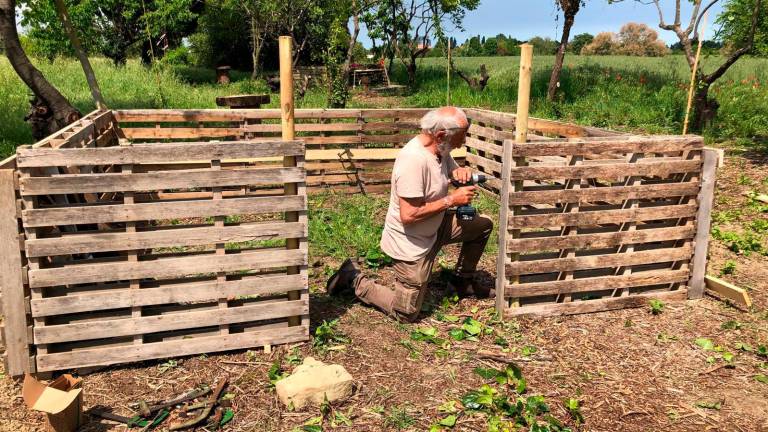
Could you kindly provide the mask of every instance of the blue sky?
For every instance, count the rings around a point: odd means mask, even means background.
[[[558,13],[553,0],[481,0],[480,6],[475,10],[467,13],[464,23],[465,32],[455,30],[448,33],[461,43],[472,35],[494,36],[500,33],[511,35],[523,41],[535,36],[549,37],[558,41],[560,36],[562,16],[556,23],[555,19]],[[624,23],[631,22],[644,23],[657,30],[661,39],[670,44],[678,41],[673,33],[658,28],[658,12],[654,5],[640,3],[634,0],[625,0],[619,3],[609,4],[607,0],[588,0],[577,16],[571,34],[587,33],[596,34],[603,31],[617,32]],[[666,22],[671,23],[674,18],[675,0],[660,0]],[[717,3],[710,11],[705,39],[709,39],[713,36],[712,22],[722,9]],[[682,17],[683,24],[689,18],[692,7],[687,0],[683,0]],[[360,41],[369,48],[371,44],[363,25],[361,29]]]

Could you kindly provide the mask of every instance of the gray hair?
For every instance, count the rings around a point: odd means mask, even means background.
[[[434,136],[438,131],[445,130],[448,138],[449,138],[456,133],[456,129],[460,127],[460,120],[467,121],[467,116],[461,109],[455,108],[455,113],[451,114],[440,113],[440,109],[435,109],[430,111],[421,118],[420,125],[422,132]]]

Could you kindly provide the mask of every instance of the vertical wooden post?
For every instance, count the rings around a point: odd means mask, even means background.
[[[514,142],[508,139],[503,141],[502,166],[500,195],[501,201],[500,206],[498,240],[497,275],[496,278],[496,297],[495,302],[497,315],[502,318],[505,311],[508,306],[506,302],[506,288],[507,284],[506,273],[506,265],[508,261],[507,250],[508,233],[509,203],[509,196],[511,189],[510,177],[512,165],[512,154]]]
[[[133,191],[123,191],[123,203],[127,206],[135,204],[135,196]],[[140,319],[142,315],[142,306],[131,306],[131,315],[133,319]],[[130,250],[126,252],[128,262],[137,262],[139,250]],[[137,221],[127,221],[125,227],[126,233],[136,233]],[[140,279],[131,279],[129,282],[129,288],[132,290],[140,290]],[[122,164],[121,173],[126,174],[133,174],[133,164]],[[133,343],[137,345],[143,343],[143,334],[133,334]],[[133,144],[127,139],[119,137],[118,142],[121,147],[131,146]]]
[[[532,72],[532,66],[533,46],[529,44],[521,44],[521,51],[517,105],[517,111],[515,127],[515,143],[527,143],[528,122],[530,99],[530,91]]]
[[[295,136],[294,103],[293,69],[292,62],[292,38],[288,36],[279,36],[280,93],[281,118],[282,140],[293,140]],[[296,156],[287,156],[283,158],[283,167],[295,167],[303,164],[303,160],[299,161]],[[299,183],[287,183],[284,188],[284,195],[297,195]],[[285,212],[285,222],[299,222],[299,212]],[[299,249],[299,239],[293,238],[286,241],[286,249]],[[296,326],[301,324],[301,316],[289,317],[289,326]],[[288,296],[289,300],[299,300],[302,293],[298,291],[289,291]],[[288,268],[287,274],[299,274],[301,270],[298,266],[292,266]]]
[[[10,376],[18,376],[30,371],[29,342],[27,333],[26,302],[24,291],[18,222],[13,170],[0,170],[0,289],[3,295],[2,308],[5,331],[4,338],[6,354],[5,373]]]
[[[522,145],[527,142],[528,122],[530,99],[530,92],[532,69],[533,46],[529,44],[521,44],[521,51],[517,105],[517,110],[515,126],[515,144]],[[510,163],[511,167],[522,166],[526,165],[525,158],[521,157],[519,158],[511,158]],[[523,191],[524,181],[515,181],[512,187],[512,192]],[[519,214],[521,210],[521,206],[513,206],[508,213],[512,216]],[[520,238],[520,229],[510,231],[510,238]],[[519,307],[519,299],[511,298],[511,307]],[[510,281],[511,285],[519,283],[519,276],[515,275]],[[510,261],[516,261],[519,257],[519,253],[511,254]],[[504,221],[505,224],[509,222]]]
[[[451,41],[448,37],[447,56],[448,61],[447,72],[447,86],[446,101],[446,105],[451,106],[451,95],[450,90],[451,82],[451,60],[452,62],[451,53]]]
[[[689,287],[688,296],[689,299],[702,298],[705,288],[705,280],[709,235],[714,194],[714,188],[716,180],[716,171],[718,155],[717,152],[711,149],[704,149],[702,153],[703,163],[701,179],[701,188],[697,198],[698,204],[698,208],[696,218],[696,229],[692,271]]]

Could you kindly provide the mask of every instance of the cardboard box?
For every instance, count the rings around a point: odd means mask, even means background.
[[[47,413],[47,419],[46,430],[56,432],[74,432],[81,426],[83,417],[82,406],[82,379],[65,374],[46,385],[26,373],[22,391],[23,398],[28,408]]]

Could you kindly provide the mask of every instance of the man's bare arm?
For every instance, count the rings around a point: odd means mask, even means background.
[[[455,205],[464,205],[470,203],[475,194],[475,186],[463,187],[457,189],[447,196],[445,198],[430,202],[426,202],[424,198],[399,198],[400,212],[400,218],[403,225],[408,225],[426,219]]]

